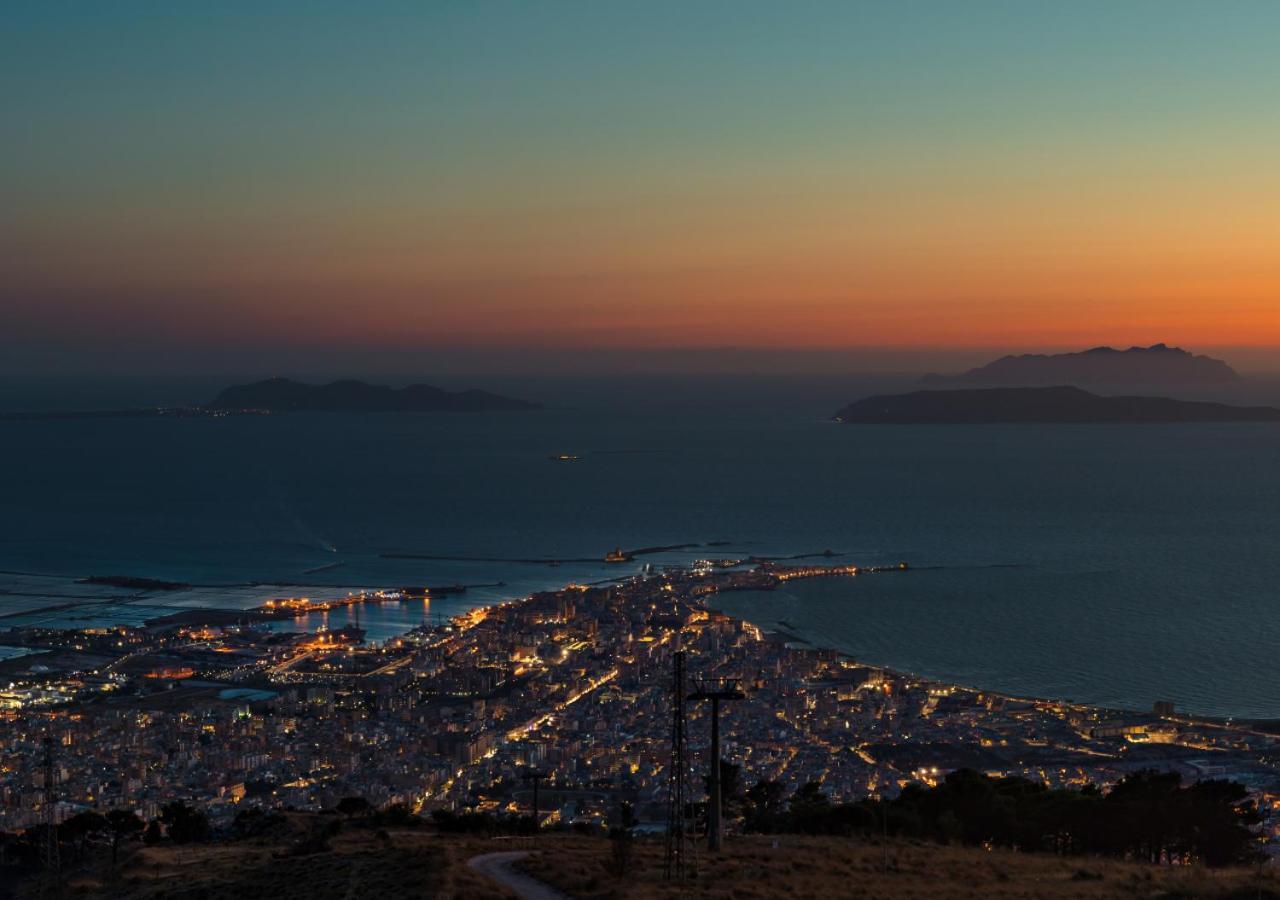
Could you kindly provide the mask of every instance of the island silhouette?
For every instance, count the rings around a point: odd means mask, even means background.
[[[1218,422],[1280,422],[1280,409],[1268,407],[1241,407],[1211,402],[1185,401],[1162,397],[1101,396],[1070,385],[1039,388],[1002,388],[917,391],[905,394],[872,396],[848,405],[834,414],[837,421],[853,424],[976,424],[999,423],[1163,423]]]
[[[396,412],[441,411],[507,411],[535,409],[539,404],[479,390],[451,392],[430,385],[416,384],[399,389],[353,380],[341,380],[321,385],[312,385],[285,378],[272,378],[263,381],[225,388],[205,409],[226,411],[243,410],[278,412]]]
[[[1125,385],[1161,384],[1221,384],[1239,381],[1241,377],[1224,361],[1160,343],[1145,347],[1135,346],[1122,351],[1106,346],[1070,353],[1009,355],[963,373],[953,375],[927,374],[921,380],[921,384],[980,384],[1010,386],[1051,386],[1067,384],[1102,384]]]

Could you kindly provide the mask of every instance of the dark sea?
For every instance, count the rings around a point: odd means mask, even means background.
[[[537,412],[485,414],[308,414],[233,418],[0,420],[0,630],[12,625],[135,622],[186,606],[253,606],[274,595],[328,596],[366,587],[465,584],[468,592],[425,604],[365,606],[360,623],[377,640],[442,615],[570,582],[592,582],[705,556],[782,555],[833,550],[838,561],[869,565],[909,561],[909,572],[793,583],[783,592],[723,594],[719,606],[765,626],[778,623],[816,644],[834,646],[863,660],[979,687],[1121,707],[1146,708],[1157,698],[1201,714],[1280,719],[1280,426],[1260,424],[1023,426],[841,426],[828,419],[840,405],[871,393],[907,388],[904,378],[635,377],[586,382],[545,378],[429,379],[446,387],[479,386],[545,402]],[[228,380],[71,380],[0,382],[0,411],[109,408],[205,402]],[[145,593],[76,583],[93,574],[144,576],[192,583],[192,590]],[[1204,397],[1280,404],[1280,381],[1257,381]],[[608,549],[711,542],[618,566],[599,561]],[[578,462],[552,462],[557,453],[578,454]]]

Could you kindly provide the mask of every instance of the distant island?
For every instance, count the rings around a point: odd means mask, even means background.
[[[995,423],[1180,423],[1203,422],[1280,422],[1280,409],[1268,407],[1238,407],[1218,403],[1185,401],[1162,397],[1100,396],[1072,386],[1036,388],[1003,388],[921,391],[897,395],[873,396],[848,405],[834,416],[837,421],[853,424],[972,424]]]
[[[1079,352],[1056,354],[1030,354],[1006,356],[980,367],[955,375],[927,374],[920,381],[924,384],[980,384],[1014,386],[1049,386],[1067,384],[1103,384],[1126,385],[1151,384],[1219,384],[1239,381],[1240,377],[1226,362],[1203,355],[1194,355],[1186,350],[1158,343],[1148,347],[1137,347],[1121,350],[1103,346]]]
[[[215,418],[283,412],[407,412],[443,411],[461,412],[537,410],[539,404],[479,390],[451,392],[427,385],[412,385],[399,389],[352,380],[337,381],[323,385],[310,385],[282,378],[225,388],[211,403],[200,406],[67,411],[0,412],[0,421],[138,418]]]
[[[263,381],[225,388],[205,409],[222,411],[319,412],[513,411],[537,408],[537,404],[480,390],[450,392],[432,386],[417,384],[399,389],[352,380],[341,380],[322,385],[311,385],[284,378],[274,378]]]

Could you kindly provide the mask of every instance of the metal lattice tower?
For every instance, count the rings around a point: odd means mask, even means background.
[[[668,801],[664,873],[665,879],[684,880],[688,869],[693,867],[695,823],[691,820],[692,800],[689,784],[689,760],[686,741],[685,690],[685,652],[677,649],[673,655],[674,673],[671,696],[672,702],[671,762],[668,774]]]
[[[43,742],[44,748],[43,777],[43,815],[45,830],[42,848],[42,861],[47,871],[56,872],[60,867],[60,851],[57,831],[56,808],[56,794],[54,784],[55,771],[54,760],[54,740],[50,737],[45,737]]]

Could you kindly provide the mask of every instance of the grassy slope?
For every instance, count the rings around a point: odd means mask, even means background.
[[[713,858],[700,848],[697,855],[697,876],[682,886],[669,885],[662,878],[663,849],[660,840],[636,843],[631,871],[622,880],[609,873],[611,850],[608,840],[593,838],[543,838],[547,849],[524,866],[530,873],[580,898],[706,898],[847,897],[886,900],[909,898],[1007,900],[1073,898],[1179,897],[1251,900],[1258,895],[1257,873],[1251,870],[1213,872],[1198,868],[1173,869],[1099,860],[895,842],[889,844],[889,872],[885,872],[882,846],[833,838],[782,836],[775,838],[751,836],[730,840],[721,856]],[[1280,898],[1280,881],[1267,872],[1262,897]]]
[[[371,829],[349,827],[330,841],[329,850],[305,855],[288,855],[294,834],[283,839],[186,846],[131,847],[117,874],[111,875],[105,861],[67,873],[67,884],[56,896],[118,900],[230,900],[352,900],[369,897],[457,900],[509,896],[464,864],[472,856],[508,847],[489,840],[442,837],[432,829],[390,830],[384,840]],[[24,897],[42,897],[40,884],[33,882],[25,886]]]
[[[623,879],[611,874],[612,845],[606,838],[544,833],[535,840],[492,840],[439,834],[432,829],[392,830],[382,839],[374,830],[350,826],[330,841],[329,849],[300,857],[287,851],[313,822],[299,815],[294,830],[275,839],[185,847],[128,847],[118,874],[110,875],[104,859],[70,875],[67,891],[47,895],[120,900],[295,900],[322,900],[372,897],[394,900],[501,898],[510,895],[465,865],[470,857],[499,850],[534,848],[525,866],[530,873],[584,900],[696,897],[718,898],[855,897],[876,900],[978,898],[995,900],[1158,897],[1194,900],[1254,900],[1260,887],[1254,870],[1212,872],[1197,868],[1174,869],[1099,860],[945,847],[919,843],[890,842],[886,873],[882,846],[842,839],[792,836],[732,838],[719,858],[698,849],[696,877],[680,886],[662,880],[662,840],[640,840],[634,844],[631,869]],[[1280,879],[1267,872],[1262,897],[1280,900]],[[23,893],[41,896],[34,883]]]

